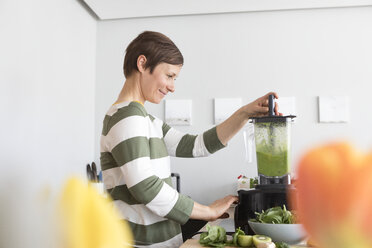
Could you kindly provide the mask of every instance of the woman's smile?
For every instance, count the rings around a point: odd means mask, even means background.
[[[159,89],[159,91],[162,95],[166,96],[168,94],[166,92]]]

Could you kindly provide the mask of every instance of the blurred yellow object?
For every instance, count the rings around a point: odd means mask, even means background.
[[[62,236],[63,248],[119,248],[132,247],[132,235],[129,227],[127,223],[120,219],[119,215],[109,198],[100,195],[94,187],[77,178],[70,178],[63,190],[60,205],[60,213],[62,228]]]
[[[291,200],[293,205],[298,211],[298,216],[301,222],[312,238],[321,248],[372,248],[372,153],[364,154],[356,151],[352,146],[347,143],[335,143],[315,148],[309,151],[301,160],[298,166],[298,180],[296,181],[297,195],[292,195]]]

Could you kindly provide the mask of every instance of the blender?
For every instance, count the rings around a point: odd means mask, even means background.
[[[258,184],[252,189],[246,190],[242,189],[238,191],[239,202],[235,209],[234,218],[235,228],[240,227],[245,233],[254,234],[248,224],[248,220],[256,217],[255,212],[260,212],[272,207],[285,205],[289,209],[287,202],[288,190],[295,190],[291,183],[290,169],[291,125],[296,116],[291,115],[285,116],[275,116],[275,108],[274,95],[269,95],[269,115],[262,117],[253,117],[249,120],[253,125],[254,132],[253,136],[255,141],[257,167],[258,175]]]

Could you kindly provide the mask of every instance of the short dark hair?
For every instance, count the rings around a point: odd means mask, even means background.
[[[128,46],[126,50],[126,55],[125,55],[123,68],[125,77],[128,78],[134,71],[138,71],[137,60],[140,55],[144,55],[146,57],[147,61],[145,65],[145,69],[150,68],[150,73],[152,73],[154,69],[158,64],[162,63],[166,63],[174,65],[183,65],[184,60],[182,55],[180,51],[174,43],[166,36],[158,32],[149,31],[145,31],[137,36]]]

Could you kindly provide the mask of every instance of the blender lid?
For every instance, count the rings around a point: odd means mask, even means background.
[[[293,115],[282,116],[278,116],[274,115],[272,116],[254,117],[250,117],[250,120],[255,123],[259,123],[276,122],[286,122],[290,120],[291,121],[293,121],[294,117],[295,118],[297,117]]]

